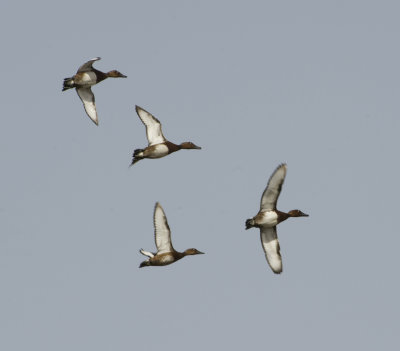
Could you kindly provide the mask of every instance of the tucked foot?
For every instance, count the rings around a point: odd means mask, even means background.
[[[133,158],[130,166],[132,166],[137,162],[144,158],[143,155],[143,151],[145,150],[141,149],[136,149],[135,151],[134,149]]]
[[[246,227],[246,230],[251,228],[254,227],[254,220],[252,219],[247,219],[245,223]]]

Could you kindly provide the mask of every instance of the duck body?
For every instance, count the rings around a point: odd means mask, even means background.
[[[173,248],[171,240],[171,233],[164,210],[159,203],[156,203],[153,215],[155,231],[155,241],[157,249],[156,253],[149,252],[142,249],[139,252],[149,258],[140,264],[139,268],[150,266],[165,266],[173,263],[188,255],[204,254],[193,247],[182,252],[178,252]]]
[[[307,217],[308,215],[299,210],[292,210],[287,213],[277,210],[276,206],[286,174],[286,164],[281,164],[270,177],[268,184],[262,195],[260,207],[260,211],[252,218],[246,220],[246,230],[255,227],[260,229],[260,235],[261,241],[266,257],[267,261],[274,273],[278,274],[282,272],[282,260],[280,252],[280,247],[277,235],[277,225],[290,217]]]
[[[268,211],[261,211],[254,217],[253,218],[246,221],[246,229],[248,229],[252,227],[272,227],[277,225],[278,223],[278,216],[276,211],[266,210]]]
[[[136,149],[134,152],[133,156],[134,158],[133,163],[137,162],[139,159],[148,158],[161,158],[168,155],[181,149],[180,145],[177,145],[171,142],[167,141],[166,141],[162,143],[149,146],[144,149]]]
[[[184,257],[184,254],[180,252],[174,251],[175,252],[171,252],[162,254],[153,253],[154,256],[149,258],[148,260],[142,262],[139,267],[142,268],[148,266],[165,266],[173,263],[179,260]]]
[[[254,218],[246,220],[246,229],[250,229],[251,227],[255,227],[259,228],[264,227],[273,227],[291,217],[299,217],[292,212],[297,210],[290,211],[287,213],[277,210],[260,210],[258,214]]]
[[[86,112],[90,119],[98,126],[98,118],[95,103],[95,98],[93,93],[91,89],[92,86],[110,77],[115,78],[125,78],[127,77],[115,69],[106,73],[100,71],[92,67],[94,62],[101,59],[98,57],[87,62],[80,67],[77,72],[73,77],[65,78],[63,83],[63,87],[62,92],[69,89],[76,88],[76,91],[82,102],[84,106]]]
[[[91,70],[93,71],[83,72],[79,72],[72,77],[64,79],[63,90],[64,91],[73,88],[77,88],[90,87],[102,81],[107,78],[107,74],[104,73],[95,69]]]
[[[167,140],[162,133],[161,124],[158,119],[148,112],[140,107],[136,105],[136,112],[146,128],[146,133],[148,141],[148,146],[143,149],[138,149],[134,150],[131,166],[140,160],[146,158],[155,159],[164,157],[172,153],[182,149],[202,149],[191,142],[184,142],[180,144],[175,144]]]

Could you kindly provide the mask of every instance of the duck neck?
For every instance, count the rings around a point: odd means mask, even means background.
[[[181,145],[178,145],[173,143],[169,141],[166,141],[165,143],[167,146],[171,154],[171,152],[174,152],[180,150],[182,148]]]
[[[280,223],[286,220],[288,218],[292,216],[288,213],[283,212],[276,210],[276,212],[278,216],[278,223]]]
[[[186,256],[187,254],[185,252],[181,252],[175,251],[174,254],[175,259],[178,260]]]
[[[105,73],[95,69],[92,70],[95,72],[97,79],[97,83],[107,78],[108,78],[108,73]]]

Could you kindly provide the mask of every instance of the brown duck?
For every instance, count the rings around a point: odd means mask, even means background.
[[[72,88],[76,88],[77,93],[81,100],[84,106],[86,112],[90,119],[98,126],[98,118],[95,103],[95,98],[90,87],[110,77],[115,78],[124,78],[128,77],[118,71],[114,70],[104,73],[98,70],[93,68],[92,66],[95,61],[100,60],[100,57],[96,57],[80,66],[76,74],[72,77],[64,79],[63,87],[62,91],[64,91]]]
[[[270,178],[267,186],[264,191],[261,199],[260,210],[256,216],[250,219],[246,220],[246,229],[254,227],[260,228],[261,242],[268,262],[273,272],[278,274],[282,272],[282,261],[276,227],[276,225],[290,217],[308,217],[308,215],[299,210],[292,210],[287,213],[277,210],[276,207],[277,201],[280,194],[285,177],[287,168],[286,164],[280,164]]]
[[[166,139],[163,134],[161,124],[159,120],[151,114],[142,108],[136,105],[136,112],[146,128],[146,133],[148,141],[148,146],[144,149],[138,149],[134,150],[131,166],[140,160],[147,158],[160,158],[182,149],[202,149],[198,146],[191,142],[183,142],[180,144],[175,144],[167,140]]]
[[[203,253],[194,248],[187,249],[183,252],[179,252],[174,249],[172,245],[171,238],[171,234],[167,219],[163,209],[159,203],[157,202],[155,206],[154,213],[155,242],[156,243],[157,251],[156,253],[152,253],[141,249],[140,253],[150,258],[148,260],[144,261],[140,264],[140,268],[148,266],[163,266],[168,265],[175,262],[188,255],[192,255],[203,254]]]

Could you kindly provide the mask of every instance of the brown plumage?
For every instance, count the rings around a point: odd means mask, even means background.
[[[266,257],[267,261],[274,273],[278,274],[282,272],[282,260],[280,252],[280,247],[278,239],[276,226],[290,217],[306,217],[308,215],[299,210],[292,210],[287,213],[280,211],[276,209],[277,201],[281,191],[286,174],[286,164],[281,164],[273,173],[270,178],[261,198],[260,209],[256,216],[246,220],[246,230],[255,227],[260,228],[260,235],[261,241]]]
[[[203,254],[203,253],[194,248],[187,249],[183,252],[179,252],[174,249],[172,245],[171,238],[171,232],[163,209],[159,203],[157,202],[155,206],[153,220],[154,218],[155,237],[155,241],[157,249],[156,253],[147,252],[142,249],[141,248],[140,253],[150,258],[148,260],[144,261],[140,264],[140,268],[148,266],[163,266],[168,265],[175,262],[188,255],[192,255]]]
[[[92,67],[94,62],[101,59],[98,57],[87,62],[80,67],[77,72],[73,77],[65,78],[63,83],[63,87],[62,92],[69,89],[76,88],[77,93],[81,100],[84,106],[86,112],[90,119],[98,126],[98,118],[95,103],[95,98],[93,93],[90,87],[110,77],[115,78],[126,78],[126,76],[116,70],[113,70],[105,73],[98,70]]]
[[[148,141],[148,146],[143,149],[136,149],[133,154],[133,158],[131,164],[131,166],[137,162],[145,158],[160,158],[182,149],[202,149],[198,146],[191,142],[184,142],[180,144],[175,144],[167,140],[164,136],[162,132],[162,127],[160,121],[150,113],[138,106],[136,106],[136,111],[139,117],[146,128],[146,134]]]

